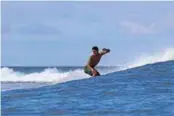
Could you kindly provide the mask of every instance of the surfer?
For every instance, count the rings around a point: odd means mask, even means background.
[[[87,64],[84,69],[84,71],[85,73],[90,75],[91,76],[100,76],[100,74],[95,68],[95,67],[99,62],[102,56],[105,54],[110,52],[110,49],[103,48],[101,52],[99,52],[99,50],[97,46],[94,46],[92,49],[93,55],[91,55]]]

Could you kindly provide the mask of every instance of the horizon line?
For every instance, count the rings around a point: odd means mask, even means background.
[[[39,66],[40,65],[36,66],[38,65],[33,66],[29,66],[28,65],[26,66],[25,66],[21,65],[23,66],[17,65],[15,66],[13,65],[9,66],[0,66],[3,67],[85,67],[85,65],[80,66],[78,65],[73,65],[75,66],[71,65],[58,65],[60,66],[52,65],[54,66],[49,65],[45,66],[47,65]],[[100,65],[95,67],[119,67],[117,66],[110,66],[104,65]]]

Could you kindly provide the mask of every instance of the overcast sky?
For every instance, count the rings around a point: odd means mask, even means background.
[[[162,50],[170,47],[174,47],[174,2],[108,2],[33,2],[23,2],[2,2],[2,42],[2,65],[9,66],[46,66],[79,65],[81,66],[85,64],[91,52],[91,47],[96,45],[100,48],[106,47],[112,50],[110,54],[106,55],[101,62],[101,65],[114,65],[123,64],[136,57],[144,53],[150,53]]]

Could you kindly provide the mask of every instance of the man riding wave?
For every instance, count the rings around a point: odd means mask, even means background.
[[[105,54],[110,52],[110,49],[103,48],[101,52],[99,52],[99,50],[97,46],[95,46],[92,48],[93,54],[94,55],[91,55],[87,64],[84,69],[84,71],[85,73],[90,75],[91,76],[100,76],[100,74],[95,68],[96,66],[99,62],[102,56],[105,55]]]

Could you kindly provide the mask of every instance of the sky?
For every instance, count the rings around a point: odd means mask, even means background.
[[[118,1],[106,2],[93,2],[95,1],[81,2],[77,1],[65,2],[56,1],[52,2],[48,1],[42,2],[30,1],[26,2],[22,1],[14,2],[3,1],[1,4],[1,50],[2,66],[77,66],[81,66],[85,65],[91,53],[91,48],[96,45],[100,48],[110,48],[111,52],[102,58],[100,65],[114,66],[123,64],[145,53],[151,53],[163,50],[164,49],[174,47],[174,2],[128,2],[124,1],[122,2]]]

